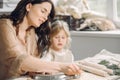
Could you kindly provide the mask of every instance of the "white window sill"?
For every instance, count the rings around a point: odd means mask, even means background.
[[[71,33],[71,35],[76,36],[82,36],[85,37],[83,36],[94,37],[113,37],[120,38],[120,30],[117,30],[113,31],[70,31]]]

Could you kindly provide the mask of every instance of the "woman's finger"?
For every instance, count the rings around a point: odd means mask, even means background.
[[[76,73],[80,74],[81,73],[81,69],[75,64],[72,64],[72,65],[74,68]]]
[[[77,65],[73,64],[72,63],[69,67],[68,65],[69,70],[70,68],[74,74],[80,74],[81,71]]]

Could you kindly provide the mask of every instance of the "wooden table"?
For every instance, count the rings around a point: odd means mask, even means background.
[[[108,80],[104,77],[98,76],[90,73],[84,72],[83,72],[80,77],[79,79],[72,79],[75,80]]]

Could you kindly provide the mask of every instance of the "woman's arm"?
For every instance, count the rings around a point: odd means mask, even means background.
[[[21,67],[22,70],[31,70],[31,72],[35,72],[34,71],[39,73],[39,72],[54,73],[62,72],[68,75],[80,74],[81,72],[81,71],[77,65],[73,64],[64,63],[54,62],[43,61],[39,59],[33,57],[29,57],[25,59],[22,64]]]

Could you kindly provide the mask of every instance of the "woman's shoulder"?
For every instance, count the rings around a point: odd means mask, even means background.
[[[0,31],[4,32],[8,32],[9,31],[10,32],[11,31],[15,32],[15,30],[12,24],[12,21],[9,19],[0,19]]]
[[[4,24],[5,23],[11,23],[11,20],[10,19],[2,18],[1,20],[0,18],[0,23]]]
[[[9,19],[6,18],[0,18],[0,21],[5,21]]]

